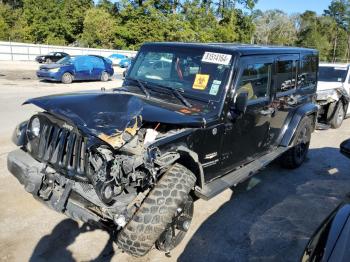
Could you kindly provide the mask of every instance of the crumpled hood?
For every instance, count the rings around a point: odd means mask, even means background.
[[[341,88],[343,87],[343,83],[341,82],[328,82],[318,81],[317,87],[317,91],[319,91],[331,89]]]
[[[55,114],[71,121],[84,132],[92,134],[107,142],[108,139],[120,136],[126,129],[132,136],[139,129],[144,121],[156,123],[161,123],[178,125],[186,127],[200,127],[204,125],[206,121],[204,117],[203,108],[193,107],[195,108],[188,108],[168,103],[163,103],[158,100],[148,100],[142,97],[121,91],[110,92],[102,91],[97,92],[71,93],[66,94],[41,97],[27,100],[24,104],[33,104],[53,114]],[[123,141],[115,142],[109,142],[115,148],[122,146]],[[204,111],[208,112],[208,108]]]

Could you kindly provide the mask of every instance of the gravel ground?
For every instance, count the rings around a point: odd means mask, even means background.
[[[281,169],[277,163],[272,164],[249,181],[233,190],[229,189],[209,201],[198,200],[195,204],[195,216],[189,232],[181,245],[171,252],[171,257],[166,257],[163,253],[153,250],[143,258],[135,259],[119,251],[109,235],[104,231],[88,227],[69,219],[62,215],[48,209],[35,201],[6,169],[6,154],[15,147],[9,142],[12,131],[17,123],[28,118],[39,109],[32,106],[20,106],[26,98],[56,93],[117,87],[121,85],[119,68],[113,80],[106,83],[96,82],[81,82],[67,85],[37,81],[34,73],[38,65],[34,63],[22,62],[0,62],[0,118],[2,122],[0,128],[0,261],[190,261],[298,261],[309,238],[319,224],[342,200],[350,190],[350,178],[349,173],[350,161],[339,153],[339,144],[350,136],[350,120],[346,120],[341,128],[337,130],[317,131],[313,134],[311,146],[307,161],[301,168],[292,171]]]

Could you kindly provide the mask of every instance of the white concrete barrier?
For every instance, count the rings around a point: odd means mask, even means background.
[[[24,60],[22,61],[35,60],[36,56],[40,55],[44,55],[50,52],[65,52],[71,55],[78,55],[93,54],[102,56],[107,57],[112,54],[116,53],[120,54],[124,54],[132,57],[136,55],[136,51],[121,50],[105,49],[87,48],[64,46],[60,46],[37,44],[33,44],[14,42],[8,42],[0,41],[0,60],[12,60],[17,61]]]

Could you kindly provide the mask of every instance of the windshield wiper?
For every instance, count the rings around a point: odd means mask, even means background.
[[[179,91],[175,88],[173,88],[171,87],[158,84],[152,83],[152,85],[154,85],[171,91],[174,95],[176,97],[187,107],[191,108],[192,106],[192,105]]]
[[[138,83],[137,88],[138,86],[145,95],[148,100],[150,98],[150,94],[143,83],[138,79],[134,78],[127,77],[126,80],[136,81]]]

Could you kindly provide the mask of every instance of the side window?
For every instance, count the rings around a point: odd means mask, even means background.
[[[296,77],[297,61],[293,60],[281,60],[276,62],[276,76],[275,80],[276,86],[276,91],[279,92],[285,92],[291,90],[295,88],[296,81]]]
[[[312,54],[304,54],[303,56],[302,54],[301,62],[300,71],[298,74],[298,86],[305,89],[305,88],[316,89],[317,80],[317,76],[318,58],[316,55]]]
[[[59,57],[63,56],[60,54],[62,53],[56,53],[55,55]]]
[[[269,89],[271,81],[271,63],[257,63],[255,64],[250,64],[246,65],[241,76],[238,87],[238,93],[244,92],[248,92],[248,99],[251,100],[267,97],[269,94]]]

